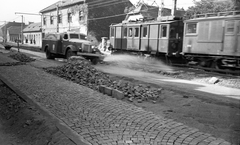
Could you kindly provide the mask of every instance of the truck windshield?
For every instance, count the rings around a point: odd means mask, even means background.
[[[86,35],[78,34],[70,34],[70,38],[73,39],[80,39],[87,40],[86,37]]]
[[[79,39],[79,35],[77,34],[70,34],[70,38],[72,39],[76,38],[74,39]]]
[[[80,34],[80,39],[87,40],[86,37],[86,35],[84,35]]]

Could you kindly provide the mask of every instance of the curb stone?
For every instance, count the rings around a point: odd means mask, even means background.
[[[47,117],[54,122],[56,126],[59,130],[62,133],[67,137],[64,139],[61,140],[67,141],[66,140],[66,139],[67,138],[73,142],[77,145],[90,145],[90,143],[89,143],[82,138],[78,133],[74,131],[69,127],[61,120],[59,119],[55,116],[49,111],[43,107],[38,103],[31,99],[26,95],[23,93],[12,84],[5,79],[5,78],[0,75],[0,85],[4,83],[5,84],[14,92],[23,100],[32,105],[37,109],[39,110],[41,114]],[[59,143],[59,142],[60,141],[56,142]]]
[[[117,99],[121,100],[125,97],[124,96],[123,92],[116,89],[113,89],[112,92],[112,97]]]
[[[104,89],[104,94],[111,96],[112,96],[112,88],[108,87],[105,86]]]

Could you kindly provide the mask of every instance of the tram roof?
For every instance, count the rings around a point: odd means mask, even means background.
[[[145,22],[133,22],[123,23],[113,24],[110,26],[134,26],[147,25],[152,24],[150,25],[159,24],[168,24],[173,23],[178,21],[182,21],[180,20],[175,20],[173,21],[159,21]]]
[[[186,22],[193,22],[204,21],[215,20],[230,19],[239,19],[240,21],[240,11],[234,11],[230,12],[222,12],[216,13],[202,14],[196,15],[195,18],[183,21]]]

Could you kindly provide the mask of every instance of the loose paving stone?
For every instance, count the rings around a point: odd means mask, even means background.
[[[58,77],[52,75],[38,69],[27,66],[15,66],[10,68],[6,67],[0,67],[0,73],[8,80],[24,93],[39,103],[63,121],[80,135],[83,139],[91,144],[139,144],[176,144],[199,144],[203,143],[213,144],[227,142],[221,139],[218,139],[208,134],[201,140],[197,140],[199,135],[206,135],[202,132],[198,130],[184,125],[171,119],[164,118],[151,112],[146,111],[143,109],[122,101],[103,94],[83,86],[79,85]]]

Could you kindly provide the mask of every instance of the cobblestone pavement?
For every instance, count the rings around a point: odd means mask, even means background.
[[[130,104],[120,101],[87,88],[46,73],[44,71],[25,65],[21,66],[0,67],[0,74],[21,91],[39,103],[50,111],[56,116],[62,120],[82,137],[86,141],[91,144],[96,145],[102,144],[105,145],[113,145],[117,144],[122,145],[128,144],[131,145],[135,144],[150,145],[160,144],[161,145],[169,145],[173,144],[178,145],[182,144],[185,145],[228,145],[229,143],[222,139],[213,137],[212,135],[201,132],[197,129],[189,127],[173,120],[161,117]]]
[[[56,126],[56,122],[40,113],[38,109],[26,102],[21,99],[0,80],[0,144],[3,145],[61,145],[77,145],[69,138]]]

